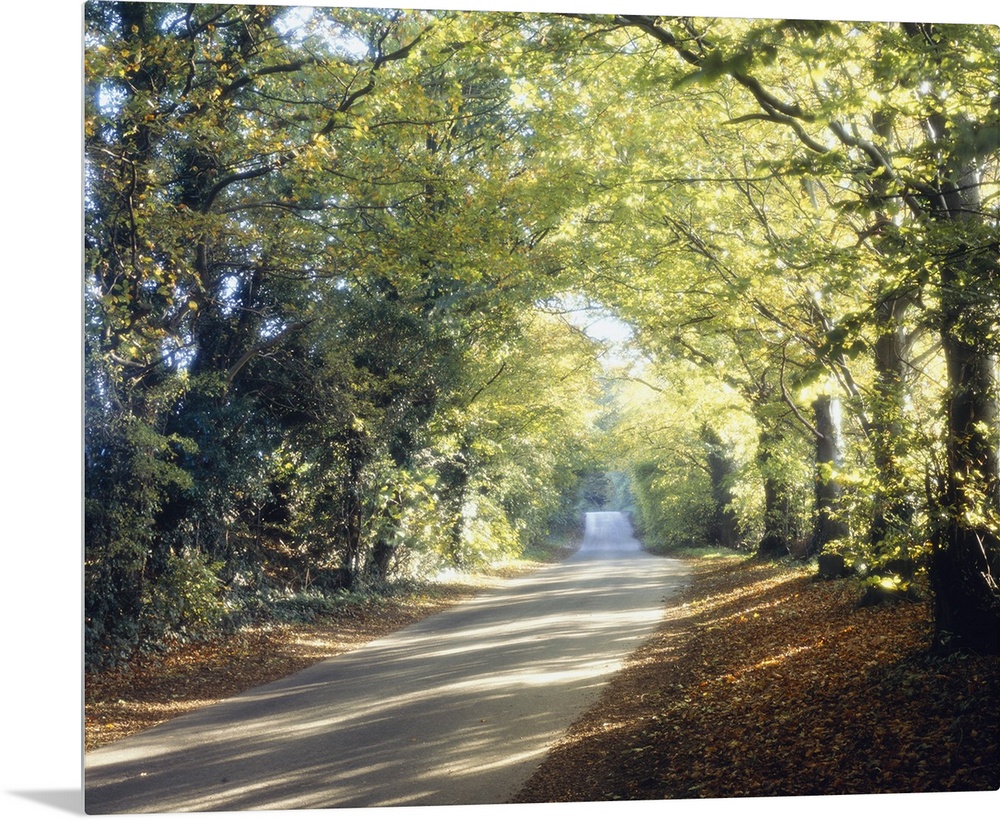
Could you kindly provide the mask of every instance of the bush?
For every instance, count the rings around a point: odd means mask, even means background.
[[[143,614],[141,620],[144,631],[144,643],[155,644],[165,639],[192,639],[205,637],[227,625],[233,608],[227,598],[225,586],[218,576],[222,563],[212,561],[202,553],[187,552],[180,554],[173,554],[168,557],[165,570],[148,588],[143,598]]]

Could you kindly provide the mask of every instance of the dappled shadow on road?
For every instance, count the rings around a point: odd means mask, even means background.
[[[521,802],[594,801],[613,797],[636,800],[988,790],[998,787],[997,700],[1000,666],[984,657],[935,658],[927,653],[932,621],[927,603],[858,609],[858,587],[850,580],[816,582],[806,570],[735,558],[722,560],[714,570],[697,566],[682,606],[669,606],[661,630],[631,657],[628,665],[533,775],[515,799]]]
[[[489,593],[352,652],[97,751],[87,756],[86,793],[88,812],[241,810],[310,807],[495,803],[509,798],[572,719],[590,703],[621,661],[659,622],[665,597],[684,583],[684,565],[642,553],[632,538],[624,538],[618,551],[610,538],[591,540],[569,561],[508,582]]]

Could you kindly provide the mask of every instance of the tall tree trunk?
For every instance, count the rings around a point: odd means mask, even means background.
[[[439,473],[443,489],[443,495],[451,515],[451,525],[449,529],[447,546],[449,559],[455,567],[461,567],[464,561],[463,552],[463,545],[466,521],[464,513],[471,475],[471,458],[470,441],[463,437],[459,450],[453,457],[442,466]]]
[[[969,248],[954,257],[965,265],[947,264],[942,271],[941,333],[949,380],[947,468],[941,482],[941,526],[937,534],[931,570],[935,599],[935,648],[941,651],[959,648],[994,654],[1000,653],[1000,539],[995,528],[1000,514],[1000,456],[997,426],[998,365],[996,356],[987,345],[997,332],[998,298],[987,286],[1000,282],[995,245],[985,253],[976,253]]]
[[[820,554],[829,543],[847,537],[848,529],[842,517],[842,487],[837,477],[842,461],[842,453],[839,400],[827,395],[822,395],[813,402],[813,409],[815,417],[816,439],[815,495],[816,517],[809,553]]]
[[[714,504],[713,518],[708,527],[708,537],[710,541],[730,549],[735,549],[740,545],[741,536],[738,518],[732,506],[734,500],[731,487],[731,483],[735,468],[731,455],[727,452],[724,444],[717,432],[706,425],[702,431],[702,437],[707,449],[708,468]]]
[[[907,532],[913,516],[913,506],[907,497],[907,490],[900,460],[905,442],[903,434],[903,410],[906,396],[907,360],[913,341],[903,326],[904,316],[912,301],[908,296],[891,295],[877,306],[880,331],[874,349],[875,389],[872,404],[871,437],[874,464],[877,475],[873,514],[868,533],[868,541],[875,556],[891,548],[893,534]]]
[[[1000,335],[1000,242],[983,200],[980,161],[1000,151],[1000,123],[996,114],[983,123],[949,116],[937,94],[935,73],[941,68],[943,54],[954,55],[954,43],[929,24],[908,23],[902,26],[923,56],[932,93],[927,101],[936,105],[923,122],[928,140],[942,160],[929,191],[934,193],[918,211],[930,238],[940,241],[932,258],[938,265],[939,326],[948,377],[946,449],[947,463],[939,482],[936,518],[938,522],[930,570],[935,602],[935,647],[939,652],[959,648],[994,654],[1000,653],[1000,534],[1000,442],[998,438],[998,339]]]
[[[341,574],[348,589],[355,589],[362,583],[365,564],[364,513],[364,471],[369,459],[367,444],[362,434],[350,436],[347,447],[347,468],[346,485],[344,489],[343,530],[344,541],[341,562]]]
[[[779,478],[769,466],[775,455],[774,448],[780,445],[773,435],[762,434],[759,443],[757,460],[763,479],[764,511],[764,530],[757,552],[763,557],[788,556],[792,548],[789,489],[786,483]]]

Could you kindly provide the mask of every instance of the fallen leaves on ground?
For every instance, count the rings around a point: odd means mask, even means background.
[[[658,634],[634,654],[597,703],[555,748],[518,795],[517,802],[540,802],[996,790],[1000,784],[1000,658],[967,655],[930,656],[931,609],[927,602],[857,609],[858,587],[854,580],[817,581],[804,569],[729,557],[692,561],[693,580],[683,599],[669,610]]]

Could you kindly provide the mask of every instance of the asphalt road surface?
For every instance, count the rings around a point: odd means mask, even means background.
[[[653,632],[665,604],[687,581],[682,563],[644,553],[622,514],[589,512],[582,547],[567,561],[509,581],[467,602],[350,652],[85,755],[85,803],[88,814],[503,803],[513,797],[553,744],[594,700],[627,655]]]

